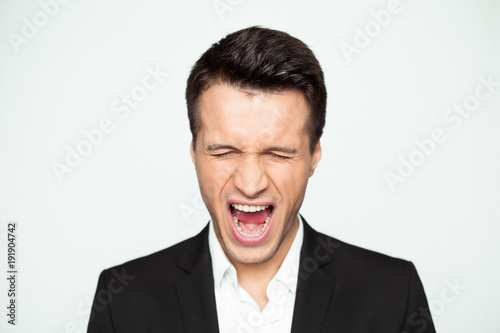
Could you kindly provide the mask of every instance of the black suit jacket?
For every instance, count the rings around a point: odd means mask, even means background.
[[[366,332],[375,333],[429,333],[435,331],[422,284],[412,263],[353,246],[315,231],[304,220],[304,239],[300,257],[300,265],[292,326],[292,333],[316,333],[323,332],[356,333]],[[103,271],[100,275],[87,333],[154,333],[175,332],[204,333],[219,332],[218,325],[211,260],[208,244],[208,224],[199,234],[164,250]]]

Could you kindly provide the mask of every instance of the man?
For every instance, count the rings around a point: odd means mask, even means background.
[[[252,27],[228,35],[205,52],[193,67],[187,83],[186,97],[192,137],[190,152],[196,169],[202,197],[211,216],[211,221],[198,235],[157,253],[103,271],[99,280],[89,325],[88,332],[314,332],[378,332],[382,333],[419,332],[435,332],[422,284],[412,263],[355,247],[315,231],[298,212],[304,197],[308,180],[313,174],[321,157],[320,139],[325,122],[327,94],[320,65],[310,49],[299,40],[283,32],[256,27]]]

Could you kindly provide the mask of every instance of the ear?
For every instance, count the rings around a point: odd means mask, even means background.
[[[310,178],[313,174],[321,158],[322,154],[320,142],[320,140],[319,139],[317,143],[315,146],[312,156],[310,170],[309,176]]]
[[[191,140],[190,149],[190,154],[192,158],[192,162],[195,163],[196,163],[196,159],[195,150],[193,143],[193,140]]]

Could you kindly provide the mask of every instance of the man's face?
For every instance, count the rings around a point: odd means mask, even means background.
[[[304,197],[308,179],[313,173],[321,156],[319,141],[312,156],[309,149],[309,138],[306,126],[310,112],[304,95],[301,91],[291,90],[275,93],[249,92],[224,84],[214,84],[201,94],[198,110],[202,128],[198,131],[196,147],[191,146],[191,155],[195,165],[202,197],[214,222],[216,234],[227,256],[234,262],[246,264],[265,262],[274,256],[282,243],[290,244],[294,237],[298,223],[297,214]]]

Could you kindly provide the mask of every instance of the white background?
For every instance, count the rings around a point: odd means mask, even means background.
[[[37,1],[1,0],[0,7],[0,183],[0,267],[6,276],[6,222],[18,220],[18,326],[6,325],[7,285],[0,282],[0,332],[84,332],[99,272],[105,268],[160,250],[199,232],[208,223],[208,212],[200,205],[196,174],[189,155],[190,135],[184,97],[185,83],[191,66],[208,47],[228,33],[254,24],[286,31],[302,40],[313,49],[324,69],[329,93],[327,123],[322,141],[323,157],[310,183],[301,213],[314,228],[347,242],[414,262],[423,281],[439,332],[500,332],[500,287],[500,209],[500,90],[499,86],[455,129],[443,117],[447,110],[473,96],[481,77],[500,82],[500,7],[498,1],[459,1],[401,0],[398,14],[393,14],[389,24],[377,31],[372,13],[387,9],[389,1],[307,1],[220,0],[231,9],[218,13],[211,0],[185,1],[72,1],[63,5],[44,23],[41,5]],[[68,145],[74,149],[84,137],[81,131],[95,129],[104,117],[113,121],[114,128],[75,169],[58,179],[52,163],[65,163]],[[401,156],[407,159],[418,148],[414,141],[428,139],[435,128],[442,128],[447,138],[407,177],[392,190],[383,174],[397,171]],[[148,66],[170,73],[127,117],[121,118],[110,105],[142,83]],[[341,51],[342,42],[355,46],[356,29],[374,28],[370,42],[349,58]],[[14,48],[12,34],[22,37],[25,20],[33,22],[33,16],[40,20],[38,32]],[[465,290],[451,291],[447,284],[460,284]]]

